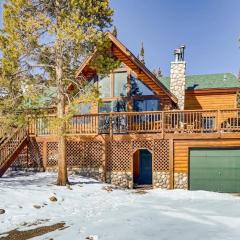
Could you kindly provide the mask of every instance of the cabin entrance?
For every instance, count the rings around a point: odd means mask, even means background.
[[[145,185],[151,185],[152,183],[152,154],[149,150],[145,149],[140,149],[136,151],[133,156],[133,172],[134,186]]]

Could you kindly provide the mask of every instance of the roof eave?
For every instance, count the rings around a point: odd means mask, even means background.
[[[189,94],[205,93],[229,93],[233,92],[232,93],[236,92],[240,90],[240,87],[234,87],[230,88],[208,88],[200,89],[190,90],[186,89],[185,92]]]
[[[125,53],[129,58],[131,58],[134,63],[149,77],[153,80],[156,85],[160,87],[173,102],[177,103],[178,101],[175,95],[172,94],[163,84],[159,82],[155,75],[148,70],[144,64],[139,61],[131,52],[131,51],[126,48],[120,41],[109,32],[107,32],[106,35],[115,45],[119,47],[119,49]],[[97,51],[96,49],[93,54],[89,55],[83,62],[78,69],[76,73],[76,78],[78,78],[80,74],[83,70],[90,62],[92,58],[93,58]]]

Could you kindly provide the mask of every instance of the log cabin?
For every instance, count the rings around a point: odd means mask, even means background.
[[[67,127],[67,163],[69,170],[75,171],[82,175],[94,178],[101,181],[127,188],[132,188],[142,186],[151,186],[155,188],[176,189],[205,190],[223,192],[240,192],[240,94],[240,81],[236,76],[230,73],[199,75],[186,76],[186,63],[184,57],[184,45],[174,51],[175,58],[170,67],[170,77],[164,77],[154,74],[129,50],[109,32],[108,37],[111,42],[111,52],[121,63],[120,67],[107,76],[101,77],[91,67],[92,55],[87,58],[79,68],[75,76],[80,82],[82,76],[100,89],[101,103],[85,104],[79,104],[79,115],[74,115]],[[31,168],[53,171],[57,169],[58,153],[58,144],[56,134],[51,126],[51,120],[55,117],[53,112],[43,121],[39,118],[29,125],[27,129],[19,129],[9,136],[4,138],[4,131],[0,132],[2,137],[0,149],[0,172],[2,176],[9,166],[14,169]]]

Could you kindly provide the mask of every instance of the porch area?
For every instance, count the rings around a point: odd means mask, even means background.
[[[114,135],[125,134],[156,134],[162,138],[187,138],[198,137],[202,138],[207,137],[235,137],[240,136],[240,109],[226,109],[224,110],[190,110],[178,111],[180,110],[164,111],[138,112],[117,112],[94,114],[74,115],[67,123],[66,135],[97,135],[101,134],[113,136]],[[57,135],[57,130],[55,122],[56,117],[53,113],[52,115],[32,119],[29,124],[29,135],[42,136]]]

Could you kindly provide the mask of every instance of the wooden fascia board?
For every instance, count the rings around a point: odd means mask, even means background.
[[[151,71],[148,70],[144,64],[140,62],[140,60],[135,57],[134,54],[132,54],[130,50],[126,48],[123,44],[110,33],[108,33],[108,36],[113,43],[132,61],[139,69],[151,79],[152,79],[154,83],[164,91],[170,98],[173,102],[177,103],[177,98],[161,83],[159,81],[154,75]]]
[[[187,90],[184,92],[188,95],[201,94],[209,95],[214,94],[231,94],[231,93],[233,94],[237,92],[238,91],[240,91],[240,88],[214,88],[210,89],[206,89],[192,90]]]
[[[86,58],[80,66],[77,71],[75,76],[77,79],[79,75],[83,70],[90,62],[95,55],[97,51],[96,49],[94,52],[87,57]]]

